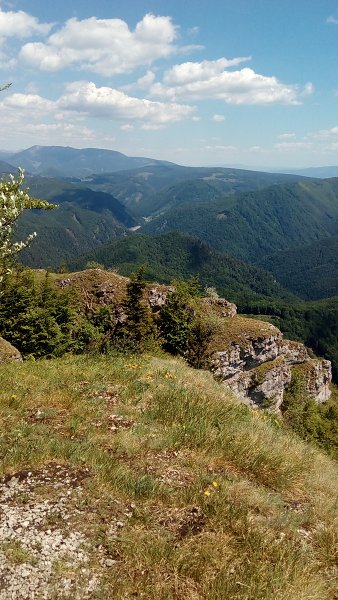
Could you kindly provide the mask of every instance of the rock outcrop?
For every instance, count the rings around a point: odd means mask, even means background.
[[[331,367],[330,361],[311,358],[305,346],[298,342],[285,340],[279,329],[267,322],[243,317],[238,315],[222,320],[219,330],[210,343],[208,367],[217,379],[230,389],[244,402],[249,405],[278,411],[283,401],[284,393],[291,383],[294,369],[298,369],[304,382],[305,392],[317,402],[324,402],[330,397]]]
[[[236,394],[242,401],[251,406],[268,407],[272,410],[278,410],[283,402],[284,393],[290,385],[293,376],[297,371],[301,375],[306,393],[317,402],[324,402],[330,398],[331,362],[311,357],[303,344],[285,339],[279,329],[265,320],[247,318],[237,314],[237,306],[220,297],[208,297],[201,300],[206,313],[211,313],[216,317],[217,327],[211,338],[207,352],[208,357],[204,367],[211,370],[215,377]],[[69,275],[66,279],[61,279],[56,283],[62,288],[72,286],[78,293],[80,307],[86,312],[104,305],[110,305],[115,322],[123,322],[126,317],[122,305],[127,289],[128,279],[112,272],[106,272],[100,269],[94,269]],[[167,301],[168,293],[174,290],[174,287],[160,284],[148,284],[144,296],[155,315]]]
[[[11,344],[6,340],[0,336],[0,363],[19,362],[23,360],[20,351]]]

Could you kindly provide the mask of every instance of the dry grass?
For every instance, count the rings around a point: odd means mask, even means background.
[[[57,463],[77,469],[89,468],[89,476],[83,482],[84,493],[74,506],[73,525],[84,533],[94,556],[91,567],[99,582],[90,597],[104,600],[140,598],[162,600],[335,600],[336,596],[336,566],[337,470],[335,464],[323,455],[282,430],[270,417],[239,404],[208,373],[191,370],[182,361],[164,358],[111,356],[107,357],[65,357],[59,360],[7,365],[0,368],[1,471],[4,475]],[[112,561],[105,568],[95,557],[95,548]],[[27,558],[15,548],[17,560]]]

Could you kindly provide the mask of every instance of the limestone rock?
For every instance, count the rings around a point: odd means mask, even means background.
[[[294,341],[286,340],[282,340],[280,347],[280,354],[284,355],[287,363],[292,365],[293,364],[303,363],[309,361],[310,357],[306,348],[302,343]]]
[[[211,341],[209,351],[208,367],[217,379],[230,389],[246,404],[272,410],[278,410],[282,404],[284,392],[290,385],[293,369],[300,369],[305,385],[306,393],[317,402],[324,402],[330,397],[331,369],[331,362],[320,359],[311,359],[305,345],[298,342],[284,340],[281,332],[274,326],[266,322],[236,315],[231,318],[225,318],[221,323],[218,331]]]
[[[150,305],[153,310],[158,310],[166,304],[168,293],[173,291],[176,289],[171,286],[156,286],[148,289],[148,300]]]
[[[0,337],[0,363],[19,362],[23,361],[21,354],[14,346],[4,339],[5,338]]]
[[[223,381],[243,371],[247,371],[256,367],[263,363],[276,359],[280,353],[280,343],[283,335],[280,332],[266,337],[259,337],[255,339],[248,336],[244,345],[237,342],[231,344],[225,350],[216,352],[211,359],[210,367],[215,376]]]
[[[327,401],[331,395],[330,384],[332,379],[331,362],[324,359],[311,359],[296,367],[295,368],[304,380],[306,390],[309,396],[319,403]]]
[[[263,408],[268,408],[274,411],[279,409],[283,401],[284,391],[291,383],[291,370],[284,360],[277,359],[274,361],[270,361],[258,368],[240,374],[232,378],[227,384],[230,389],[247,405]]]
[[[217,298],[207,297],[202,299],[202,302],[204,305],[211,306],[214,308],[216,307],[220,316],[231,318],[237,314],[237,306],[234,304],[228,301],[223,298]]]

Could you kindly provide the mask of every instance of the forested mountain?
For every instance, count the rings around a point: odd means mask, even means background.
[[[141,230],[148,234],[157,234],[176,230],[190,234],[206,241],[222,252],[230,254],[249,262],[257,263],[269,254],[295,247],[337,234],[338,234],[338,178],[328,180],[309,180],[273,186],[264,189],[205,203],[197,206],[193,204],[169,210],[146,223]]]
[[[304,246],[297,247],[293,249],[267,256],[259,263],[261,267],[271,272],[281,284],[285,286],[298,296],[308,300],[315,299],[325,298],[338,295],[338,236],[332,236]]]
[[[149,166],[122,172],[89,176],[84,182],[93,189],[107,192],[112,194],[116,197],[131,211],[139,217],[148,217],[154,213],[190,204],[198,204],[240,192],[261,189],[270,185],[293,181],[299,181],[300,177],[293,175],[277,174],[226,168],[187,167],[171,164],[158,164],[151,167]]]
[[[278,285],[273,277],[259,268],[246,264],[241,261],[230,256],[223,255],[204,242],[180,233],[174,232],[161,236],[149,237],[142,235],[137,235],[114,241],[108,245],[97,248],[85,256],[71,262],[71,268],[76,269],[84,268],[89,261],[95,261],[107,268],[117,269],[122,275],[129,275],[137,270],[141,265],[145,266],[145,275],[148,280],[163,283],[168,283],[177,278],[187,278],[193,275],[198,275],[202,288],[211,286],[216,287],[220,294],[230,300],[237,301],[240,297],[249,299],[255,297],[279,298],[292,300],[292,296]]]
[[[104,243],[124,234],[126,227],[114,217],[110,210],[97,211],[84,209],[69,202],[64,202],[56,210],[27,214],[22,218],[17,231],[17,239],[24,239],[31,231],[36,231],[38,235],[29,248],[23,250],[20,254],[20,260],[27,266],[38,268],[49,268],[58,269],[61,263],[66,262],[85,251],[89,251]]]
[[[33,196],[50,200],[58,206],[54,211],[35,211],[27,212],[20,218],[18,230],[16,234],[18,239],[22,239],[32,231],[37,231],[37,237],[32,245],[21,253],[21,260],[27,265],[33,267],[46,267],[58,268],[60,264],[113,239],[124,234],[127,229],[134,226],[136,222],[121,203],[111,195],[103,192],[97,192],[83,186],[77,186],[62,180],[39,177],[27,177],[27,183]]]
[[[28,172],[32,174],[37,174],[54,177],[83,177],[92,173],[97,173],[110,172],[140,167],[147,165],[161,164],[163,162],[152,159],[143,157],[129,157],[119,152],[109,150],[93,148],[75,149],[76,148],[57,146],[34,146],[17,153],[8,155],[5,159],[9,161],[11,165],[24,168]]]

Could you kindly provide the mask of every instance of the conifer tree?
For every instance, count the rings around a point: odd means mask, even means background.
[[[144,298],[144,292],[146,285],[144,278],[144,273],[145,269],[141,267],[138,272],[132,275],[130,281],[127,286],[127,295],[123,305],[125,316],[125,320],[117,326],[115,336],[120,348],[122,344],[122,349],[138,352],[142,352],[155,338],[155,334],[156,330],[154,324],[150,308],[147,304]]]

